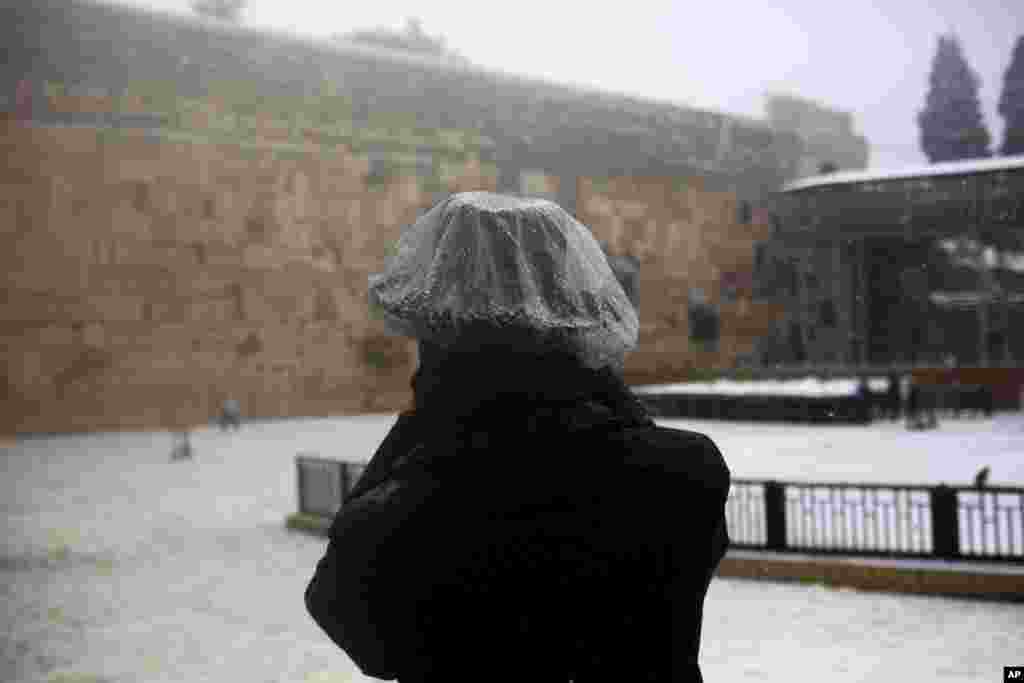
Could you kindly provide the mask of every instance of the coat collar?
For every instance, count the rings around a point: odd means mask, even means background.
[[[511,354],[507,356],[461,353],[442,357],[421,365],[412,381],[416,413],[430,423],[448,425],[456,431],[502,431],[526,429],[532,432],[543,425],[573,430],[611,421],[633,424],[653,424],[643,407],[618,375],[608,368],[597,370],[585,367],[572,357],[553,354]]]
[[[620,378],[609,370],[597,371],[546,357],[535,363],[521,359],[501,363],[492,358],[422,364],[412,381],[417,408],[402,413],[349,496],[353,501],[407,467],[425,467],[436,472],[476,472],[481,465],[491,472],[500,469],[507,475],[518,470],[530,471],[522,460],[531,456],[519,448],[527,440],[549,445],[571,443],[575,436],[595,429],[655,426],[653,420]],[[579,460],[569,456],[564,463],[546,462],[545,467],[560,466],[573,467]],[[479,459],[469,453],[486,453],[495,457]],[[571,452],[566,455],[587,455],[583,452]]]

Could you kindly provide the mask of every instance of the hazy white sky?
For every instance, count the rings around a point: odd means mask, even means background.
[[[1015,39],[1024,32],[1024,0],[867,0],[832,3],[819,0],[777,0],[770,8],[759,2],[730,0],[690,3],[655,0],[632,0],[613,10],[601,10],[601,3],[566,0],[519,0],[507,3],[437,0],[427,3],[404,0],[374,0],[370,2],[329,2],[322,0],[250,0],[243,16],[245,24],[317,36],[379,26],[401,29],[408,17],[419,17],[427,34],[445,36],[449,46],[479,65],[552,80],[759,117],[763,116],[763,94],[767,89],[798,94],[854,113],[857,128],[871,143],[870,167],[883,168],[926,162],[919,149],[916,113],[923,107],[931,61],[940,32],[957,31],[970,64],[980,77],[983,112],[996,149],[1002,141],[1003,122],[996,105]],[[189,0],[119,0],[123,3],[191,14]]]

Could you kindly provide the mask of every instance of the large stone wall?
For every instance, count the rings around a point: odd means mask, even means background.
[[[579,216],[608,247],[610,253],[629,255],[639,261],[641,331],[638,349],[627,359],[626,376],[632,383],[659,382],[685,378],[695,369],[730,367],[754,354],[756,340],[767,333],[783,308],[775,303],[753,301],[754,243],[767,238],[771,229],[766,212],[754,210],[745,221],[736,194],[706,189],[700,177],[681,178],[631,177],[581,179],[579,187]],[[720,339],[715,349],[692,341],[688,313],[691,290],[700,290],[709,303],[717,307],[720,320]]]
[[[158,21],[124,10],[42,0],[3,28],[21,31],[12,59],[0,66],[0,80],[12,86],[0,122],[0,152],[8,162],[0,175],[0,270],[5,295],[0,309],[0,433],[172,427],[207,421],[229,395],[252,417],[284,417],[398,410],[409,401],[408,381],[415,364],[414,343],[388,335],[366,306],[367,275],[380,269],[401,228],[451,191],[493,190],[555,199],[589,225],[615,261],[639,265],[640,348],[629,360],[626,378],[635,383],[676,379],[696,367],[731,365],[748,354],[777,312],[749,296],[754,242],[768,236],[766,215],[746,202],[744,173],[764,184],[764,167],[779,175],[788,139],[714,115],[511,82],[496,85],[495,77],[337,54],[264,41],[243,32],[217,43],[205,28]],[[686,307],[692,289],[701,289],[721,315],[721,339],[715,349],[691,343]],[[700,171],[670,161],[684,147]],[[105,41],[116,28],[123,41]]]
[[[367,275],[380,269],[401,228],[429,206],[434,196],[423,190],[423,179],[399,174],[380,182],[369,175],[369,159],[338,149],[331,155],[277,158],[273,149],[157,139],[150,133],[123,131],[115,138],[96,129],[27,127],[7,121],[0,137],[9,164],[0,184],[4,302],[0,312],[4,407],[0,432],[69,431],[183,425],[207,420],[227,396],[239,397],[247,415],[268,417],[394,410],[406,401],[414,350],[412,343],[389,336],[366,308]],[[496,174],[474,159],[464,162],[447,180],[446,190],[494,189]]]
[[[235,144],[167,141],[151,132],[21,126],[8,120],[2,133],[3,151],[12,162],[0,187],[5,248],[0,253],[5,300],[0,312],[5,405],[1,432],[26,432],[110,429],[184,425],[208,420],[226,396],[239,397],[249,416],[279,417],[397,410],[408,401],[407,381],[415,363],[413,343],[387,334],[365,305],[366,276],[379,269],[402,228],[434,201],[423,178],[405,173],[374,180],[368,159],[339,148],[327,155],[311,146],[306,156],[277,157],[271,145],[244,150]],[[768,230],[762,214],[741,225],[735,195],[702,189],[700,179],[614,178],[580,180],[581,218],[612,253],[630,256],[640,263],[641,344],[627,366],[631,382],[670,379],[696,366],[726,365],[750,349],[775,310],[749,299],[752,244]],[[717,351],[705,351],[689,342],[686,313],[688,290],[702,287],[722,311],[722,339]],[[445,192],[495,188],[496,172],[472,157],[445,178]],[[740,274],[734,297],[727,301],[722,284],[727,273]]]

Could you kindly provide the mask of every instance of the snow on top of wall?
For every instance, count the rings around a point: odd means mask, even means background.
[[[783,187],[782,191],[786,192],[831,185],[913,178],[920,178],[950,175],[962,175],[1014,169],[1024,169],[1024,155],[997,158],[937,163],[886,170],[873,170],[838,172],[824,175],[818,175],[790,182]]]

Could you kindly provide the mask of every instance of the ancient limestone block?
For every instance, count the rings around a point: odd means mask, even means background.
[[[308,260],[314,268],[325,273],[334,273],[338,269],[341,258],[341,252],[335,248],[319,244],[315,244],[310,248]]]
[[[109,213],[109,223],[111,232],[117,235],[124,235],[151,240],[152,236],[151,226],[152,219],[144,213],[140,212],[131,206],[124,203],[120,203],[111,207]]]
[[[600,218],[609,218],[615,214],[615,206],[607,197],[596,194],[592,194],[587,197],[583,206],[585,212]]]
[[[36,342],[41,346],[69,346],[73,344],[77,341],[75,332],[69,324],[53,324],[38,328],[37,333],[33,335]]]
[[[158,158],[149,158],[145,153],[148,147],[145,143],[139,142],[140,150],[137,154],[143,158],[135,158],[118,155],[108,159],[106,164],[107,172],[107,181],[112,184],[127,183],[154,183],[159,171]]]
[[[243,248],[242,255],[242,261],[246,268],[261,269],[275,269],[283,267],[285,260],[282,256],[279,250],[272,247],[256,244],[251,244]]]
[[[369,157],[364,155],[344,154],[341,159],[344,169],[345,175],[363,180],[370,174],[371,162]]]
[[[245,319],[250,321],[269,320],[277,315],[267,297],[263,292],[250,288],[246,288],[242,294],[242,312]]]
[[[309,251],[312,247],[313,240],[316,227],[314,224],[297,220],[293,220],[282,223],[281,230],[277,237],[279,244],[284,247],[305,253]]]
[[[55,139],[60,153],[67,158],[75,158],[82,161],[99,161],[96,154],[100,151],[97,129],[85,127],[66,127],[54,130],[50,129],[48,137]]]
[[[181,373],[189,370],[191,365],[189,357],[191,354],[172,352],[148,354],[143,363],[139,363],[139,366],[148,367],[151,373],[160,373],[165,375],[169,372]]]
[[[263,342],[258,332],[252,331],[239,343],[235,346],[235,350],[238,355],[242,357],[247,357],[262,352],[264,348]]]
[[[333,321],[337,321],[339,317],[338,305],[333,292],[326,288],[318,286],[314,294],[313,313],[313,319],[320,322]]]
[[[644,218],[648,210],[648,206],[647,202],[637,201],[620,200],[615,202],[615,209],[617,214],[626,220],[638,220]]]
[[[107,337],[104,323],[88,323],[83,326],[80,332],[77,336],[79,343],[90,347],[103,349],[107,344]]]
[[[206,242],[220,242],[232,248],[249,237],[246,232],[246,215],[244,209],[238,210],[232,203],[232,195],[221,195],[223,202],[218,205],[218,215],[204,223],[206,232]]]
[[[185,322],[187,316],[186,307],[186,302],[178,299],[165,299],[161,300],[150,297],[145,297],[140,304],[139,320],[161,324]]]
[[[27,209],[29,200],[24,195],[30,186],[19,184],[13,185],[0,185],[0,239],[7,239],[28,231],[32,228],[31,217]]]
[[[397,189],[397,201],[409,205],[418,205],[422,200],[422,194],[419,181],[415,176],[406,176],[401,179]]]
[[[45,322],[67,322],[66,312],[75,300],[66,296],[59,296],[24,290],[20,289],[22,282],[9,280],[4,305],[0,307],[0,321],[17,321],[26,323]]]
[[[374,220],[363,228],[370,234],[366,237],[376,237],[381,236],[384,240],[389,238],[383,237],[382,232],[388,232],[396,237],[398,236],[393,229],[402,225],[399,216],[399,208],[391,198],[386,198],[372,202]]]
[[[234,303],[228,299],[212,299],[210,300],[192,301],[186,304],[186,320],[190,323],[208,324],[221,322],[232,319],[234,315]]]
[[[323,217],[334,230],[340,230],[340,225],[347,225],[350,209],[350,207],[354,202],[350,199],[338,197],[329,197],[323,201],[324,212]],[[358,208],[356,212],[358,215]]]
[[[343,170],[329,172],[320,179],[322,194],[323,198],[336,198],[357,196],[364,191],[363,181],[361,177],[347,173]]]
[[[50,378],[48,374],[44,372],[44,353],[37,349],[24,349],[19,352],[16,358],[5,358],[3,363],[4,373],[8,382],[14,385],[16,393],[20,394],[26,390],[31,390],[45,387],[48,383]]]
[[[291,210],[296,219],[303,220],[309,218],[311,214],[312,203],[311,190],[311,183],[307,174],[300,169],[296,169],[291,173],[290,178],[288,192],[292,202]]]
[[[198,267],[189,271],[180,281],[178,293],[185,296],[197,296],[219,298],[226,298],[231,296],[231,288],[233,281],[229,275],[217,274],[208,268]]]

